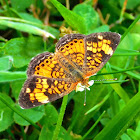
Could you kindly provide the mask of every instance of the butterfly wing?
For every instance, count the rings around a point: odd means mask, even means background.
[[[103,33],[95,33],[87,36],[79,34],[72,34],[64,36],[56,45],[56,50],[55,54],[47,52],[40,54],[31,60],[27,72],[28,78],[23,87],[21,91],[19,99],[19,103],[22,108],[30,108],[41,105],[45,103],[50,102],[62,97],[70,92],[75,89],[78,82],[85,77],[90,76],[94,74],[101,69],[106,62],[107,62],[114,52],[120,40],[120,35],[116,33],[105,32]]]
[[[33,75],[29,78],[28,78],[26,82],[25,82],[20,94],[19,99],[19,103],[21,107],[26,109],[29,108],[35,107],[58,99],[69,93],[73,90],[75,89],[76,85],[70,80],[72,79],[50,78],[45,77],[41,76]]]
[[[23,87],[20,93],[19,99],[19,103],[22,108],[31,108],[36,106],[41,105],[48,102],[53,101],[69,93],[73,90],[74,90],[76,85],[74,82],[72,77],[70,73],[68,73],[65,69],[65,67],[63,67],[59,64],[59,60],[57,58],[57,53],[53,54],[53,53],[46,52],[36,56],[36,57],[32,59],[29,65],[27,72],[28,78]]]
[[[84,61],[83,70],[86,76],[90,76],[95,74],[97,72],[103,67],[113,54],[117,47],[120,41],[120,35],[116,33],[108,32],[103,32],[99,33],[94,33],[89,35],[85,37],[84,41],[85,43],[85,52]]]
[[[67,62],[73,66],[76,70],[80,70],[81,72],[84,60],[85,50],[84,41],[85,35],[79,34],[67,34],[69,35],[65,35],[63,38],[62,37],[59,41],[56,46],[56,52],[57,52],[62,55],[61,56],[67,60],[69,61]]]
[[[42,53],[33,58],[30,63],[28,68],[27,73],[28,77],[32,76],[33,75],[37,75],[44,76],[48,78],[64,78],[71,77],[69,73],[65,71],[65,69],[64,68],[60,66],[59,61],[56,56],[58,55],[56,54],[51,53],[47,52],[44,52],[46,53]]]

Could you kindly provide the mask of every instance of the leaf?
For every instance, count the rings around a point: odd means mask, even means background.
[[[45,107],[45,114],[41,120],[40,121],[41,126],[42,125],[55,124],[57,123],[58,116],[58,112],[57,111],[53,105],[47,104]]]
[[[27,117],[35,123],[41,119],[43,117],[44,113],[44,106],[40,106],[35,108],[29,109],[21,109],[18,105],[17,107],[19,111],[20,109],[20,112],[24,114],[25,116],[29,116]],[[25,120],[20,116],[18,114],[14,113],[14,121],[18,124],[24,126],[30,125],[30,123]]]
[[[130,64],[127,65],[131,64],[129,65],[133,66],[133,63],[129,61],[131,60],[132,61],[133,60],[134,63],[134,59],[131,59],[130,60],[129,56],[123,57],[123,60],[122,57],[120,57],[113,55],[110,59],[109,61],[112,62],[114,61],[115,62],[115,66],[122,68],[124,68],[126,64],[126,62]],[[119,48],[122,49],[122,48],[127,50],[131,50],[132,49],[133,51],[133,43],[131,34],[128,34],[118,46],[114,54],[116,53]],[[117,58],[117,62],[116,60]]]
[[[16,22],[11,21],[7,20],[0,19],[0,25],[4,25],[9,27],[12,28],[13,28],[20,31],[30,33],[35,35],[39,35],[45,37],[50,37],[55,38],[55,36],[47,31],[46,31],[41,28],[37,27],[37,26],[26,23]]]
[[[52,139],[53,134],[55,127],[55,125],[52,125],[48,126],[44,125],[41,131],[40,135],[39,140],[48,140]],[[63,127],[61,127],[60,130],[60,132],[58,136],[58,139],[69,140],[71,140],[71,137]]]
[[[108,32],[109,30],[109,26],[107,25],[103,25],[96,28],[97,29],[89,30],[88,34],[100,32]]]
[[[22,12],[26,10],[26,8],[27,8],[32,4],[32,0],[28,1],[30,0],[20,0],[20,2],[17,0],[11,0],[11,4],[14,9],[16,9],[16,10],[21,12],[22,10]]]
[[[10,124],[12,124],[14,120],[13,119],[13,111],[8,107],[0,100],[0,132],[4,131],[5,130],[10,126],[12,125]],[[10,99],[11,98],[6,95],[7,94],[0,93],[0,98],[2,98],[8,102],[12,105],[14,105],[14,102]]]
[[[139,134],[140,130],[140,121],[138,121],[138,124],[135,132],[138,139],[139,138],[140,140],[140,132]]]
[[[133,48],[134,50],[138,50],[139,52],[140,39],[140,34],[136,33],[131,33],[132,41],[133,39],[133,45],[134,43]]]
[[[121,140],[132,140],[128,135],[124,133],[121,137]]]
[[[79,4],[75,6],[73,10],[74,12],[84,18],[84,19],[86,23],[86,27],[88,31],[88,33],[87,33],[88,35],[90,31],[96,28],[99,23],[99,18],[98,13],[94,10],[92,6],[84,4]]]
[[[26,80],[19,80],[21,81],[17,81],[11,82],[12,98],[13,96],[18,102],[19,94],[23,85],[25,81]],[[17,75],[16,77],[18,77]]]
[[[27,13],[19,13],[20,17],[25,20],[29,21],[40,24],[43,24],[42,21],[34,17],[32,17],[34,16]]]
[[[131,129],[127,129],[127,134],[133,139],[137,140],[137,137],[135,131]]]
[[[53,135],[56,125],[58,118],[58,113],[56,109],[51,104],[47,104],[45,107],[45,114],[41,120],[40,119],[40,123],[41,125],[42,123],[43,127],[41,131],[39,139],[42,140],[47,140],[48,138],[48,140],[52,138],[53,136]],[[58,136],[58,138],[65,139],[70,139],[70,136],[68,135],[66,130],[62,127],[61,126],[60,132]]]
[[[0,71],[0,82],[7,82],[19,80],[27,78],[26,77],[26,73],[24,72],[12,72]]]
[[[12,63],[13,59],[11,56],[3,56],[5,57],[1,57],[0,60],[0,71],[4,71],[8,70],[12,67]]]
[[[30,36],[27,40],[27,38],[18,38],[12,39],[5,44],[4,49],[6,55],[11,55],[13,58],[13,63],[14,67],[19,68],[24,66],[28,64],[31,58],[38,54],[39,52],[40,54],[43,50],[43,43],[41,38],[37,37]]]

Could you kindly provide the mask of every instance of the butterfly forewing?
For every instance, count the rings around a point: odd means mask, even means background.
[[[104,65],[110,58],[113,54],[116,49],[117,45],[118,46],[120,39],[120,35],[116,33],[108,32],[105,32],[101,33],[94,33],[85,37],[84,41],[85,43],[85,50],[84,65],[83,67],[87,76],[89,76],[93,75],[101,69]]]
[[[70,35],[66,35],[57,43],[56,47],[56,51],[58,51],[61,55],[62,56],[69,61],[70,64],[76,69],[82,70],[82,65],[83,67],[85,53],[84,42],[85,35],[77,34],[68,34]]]
[[[44,76],[48,78],[66,78],[70,77],[70,74],[67,72],[66,72],[64,68],[60,66],[59,61],[56,56],[58,54],[48,53],[50,52],[47,52],[40,54],[33,58],[30,63],[28,68],[27,73],[28,77],[32,76],[33,75],[37,75]]]

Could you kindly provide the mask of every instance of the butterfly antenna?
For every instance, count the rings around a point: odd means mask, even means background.
[[[117,80],[117,78],[113,78],[115,79],[107,79],[95,80],[93,81],[102,81],[113,80]]]
[[[84,103],[84,107],[86,104],[86,87],[85,89],[85,94]]]

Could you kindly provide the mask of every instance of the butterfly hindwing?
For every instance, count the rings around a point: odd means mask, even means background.
[[[47,77],[32,75],[34,76],[29,77],[25,83],[21,91],[19,98],[19,103],[22,108],[30,108],[38,106],[58,99],[69,93],[74,89],[76,85],[73,83],[72,83],[70,79],[66,79],[52,78],[45,78]]]

